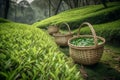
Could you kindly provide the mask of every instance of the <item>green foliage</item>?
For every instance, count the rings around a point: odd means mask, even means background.
[[[85,37],[87,38],[76,38],[72,40],[71,41],[70,43],[76,46],[82,47],[87,46],[93,46],[94,44],[94,39],[93,38],[89,38]],[[102,43],[102,40],[98,39],[98,45]]]
[[[103,5],[93,5],[85,7],[79,8],[74,9],[63,12],[59,14],[46,19],[39,22],[34,23],[33,25],[39,27],[45,27],[52,24],[59,24],[63,22],[68,22],[71,28],[71,29],[78,28],[78,27],[82,22],[87,21],[91,23],[97,24],[99,23],[103,23],[111,21],[113,21],[120,18],[120,16],[117,14],[120,14],[120,5],[119,7],[120,2],[115,2],[117,3],[110,3],[108,4],[108,8],[104,8]]]
[[[8,80],[82,80],[82,79],[79,73],[76,68],[77,67],[72,64],[71,60],[58,50],[57,46],[54,42],[52,38],[46,33],[39,29],[28,25],[16,23],[0,23],[0,79],[5,80],[5,79]]]
[[[0,18],[0,23],[6,23],[13,22],[6,19]]]
[[[117,40],[118,41],[120,41],[120,19],[112,22],[96,25],[93,25],[93,26],[95,30],[97,35],[100,36],[104,37],[107,41],[112,41],[113,42]],[[90,27],[85,27],[81,29],[80,34],[90,34],[91,32],[89,28]],[[73,32],[77,33],[79,31],[76,30]]]

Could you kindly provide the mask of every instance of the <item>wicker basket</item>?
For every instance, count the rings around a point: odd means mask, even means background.
[[[69,25],[67,23],[63,23],[58,27],[60,28],[62,24],[65,24],[67,27],[69,31],[67,34],[63,34],[59,32],[58,33],[54,33],[53,35],[55,39],[55,42],[60,46],[68,46],[68,39],[74,36],[73,35],[71,32]]]
[[[96,34],[91,24],[87,22],[84,22],[79,28],[78,35],[74,37],[69,39],[68,42],[70,55],[75,62],[85,65],[91,65],[96,63],[99,62],[100,59],[102,55],[104,49],[105,39],[101,37],[97,36],[96,35]],[[79,47],[74,45],[70,43],[71,41],[72,40],[77,38],[81,38],[79,37],[90,38],[90,37],[94,38],[94,45],[93,46],[89,46],[81,47],[82,46]],[[80,30],[83,25],[88,25],[92,33],[92,35],[81,35],[79,34]],[[98,45],[97,39],[98,39],[102,40],[102,44]]]
[[[48,29],[48,33],[52,35],[53,33],[57,33],[59,30],[59,28],[55,25],[53,26],[49,26]]]

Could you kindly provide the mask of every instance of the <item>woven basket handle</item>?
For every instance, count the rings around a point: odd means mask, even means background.
[[[72,34],[69,26],[66,22],[64,22],[60,24],[59,29],[61,26],[61,25],[65,24],[67,27],[70,34]]]
[[[94,43],[96,47],[98,44],[97,37],[95,31],[93,27],[90,23],[86,22],[85,22],[81,24],[78,31],[78,35],[80,35],[79,32],[80,34],[80,29],[81,29],[83,25],[88,25],[88,26],[90,29],[94,38]]]

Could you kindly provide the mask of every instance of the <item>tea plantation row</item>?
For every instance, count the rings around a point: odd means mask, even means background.
[[[51,17],[38,22],[35,22],[33,25],[40,28],[44,28],[50,25],[57,24],[61,24],[59,23],[65,22],[69,23],[69,24],[71,28],[71,29],[75,29],[78,28],[81,23],[86,22],[86,21],[91,23],[94,24],[99,24],[108,22],[116,20],[120,18],[120,15],[117,14],[120,14],[120,2],[114,2],[106,4],[108,5],[108,8],[104,8],[102,4],[98,5],[93,5],[82,7],[69,10],[62,12],[56,15]]]
[[[105,38],[107,42],[111,42],[120,43],[119,40],[120,42],[120,19],[112,22],[111,22],[100,24],[93,25],[93,26],[95,30],[97,35],[100,36],[104,37]],[[89,28],[90,27],[86,27],[82,28],[80,33],[83,34],[90,34],[91,32]],[[78,30],[74,30],[75,33],[78,33]]]
[[[33,25],[40,28],[47,28],[49,25],[58,24],[58,25],[63,22],[67,22],[74,33],[76,34],[79,27],[83,22],[88,22],[92,24],[98,36],[101,36],[105,38],[106,40],[106,42],[114,42],[118,44],[120,40],[120,26],[119,28],[120,22],[120,15],[117,14],[120,14],[120,2],[110,2],[112,3],[107,3],[108,7],[109,8],[104,8],[102,4],[98,5],[93,5],[77,8],[65,11],[58,14],[49,18],[43,20],[35,23]],[[81,34],[85,34],[92,33],[88,30],[91,30],[87,27],[83,29],[82,29],[80,33]],[[66,27],[63,27],[64,30],[66,30]]]
[[[13,21],[11,21],[6,19],[0,18],[0,23],[9,23]]]
[[[72,64],[72,60],[67,57],[61,52],[58,50],[57,46],[54,42],[52,38],[46,33],[39,29],[28,25],[17,23],[11,22],[13,23],[8,23],[9,21],[8,22],[0,23],[0,79],[5,80],[82,80],[80,74],[76,68],[76,66]]]

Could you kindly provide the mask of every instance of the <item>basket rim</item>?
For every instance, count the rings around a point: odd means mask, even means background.
[[[75,36],[69,39],[68,41],[68,45],[73,48],[78,49],[95,49],[101,47],[103,47],[105,43],[105,39],[103,37],[97,36],[96,35],[97,39],[98,39],[102,40],[102,44],[100,44],[96,46],[95,45],[91,46],[76,46],[70,43],[71,41],[72,40],[76,38],[85,37],[93,37],[93,35],[78,35],[80,36]]]
[[[69,33],[63,34],[59,33],[61,34],[54,33],[53,36],[56,37],[60,37],[69,36],[73,35],[72,31],[71,33],[67,32]]]

